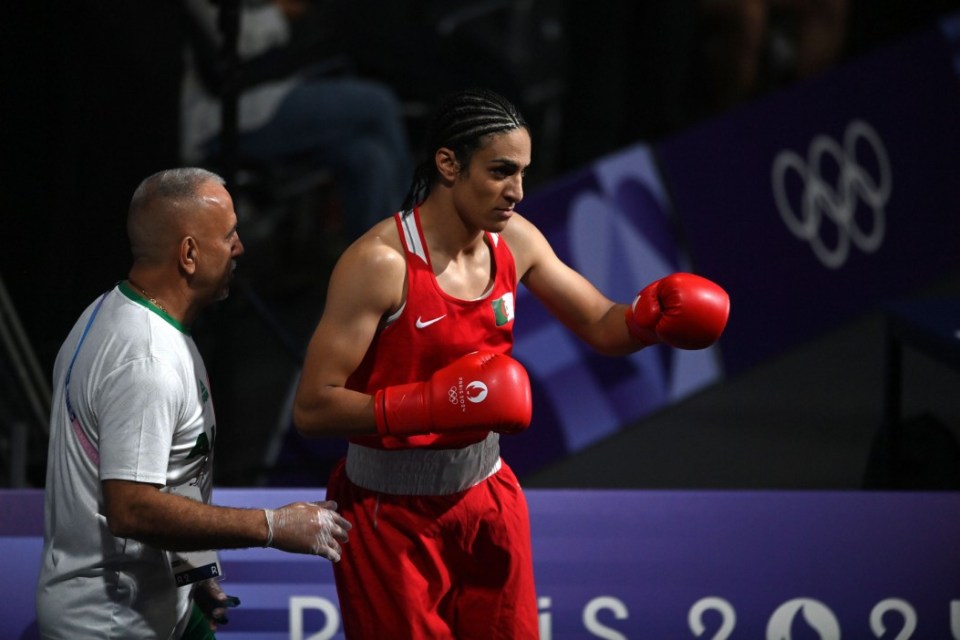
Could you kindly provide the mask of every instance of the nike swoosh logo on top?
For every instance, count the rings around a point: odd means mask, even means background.
[[[415,325],[417,329],[422,329],[427,327],[437,322],[446,317],[446,314],[445,314],[427,321],[422,321],[420,316],[417,319]]]

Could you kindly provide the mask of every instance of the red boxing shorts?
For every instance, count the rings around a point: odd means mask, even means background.
[[[333,565],[346,638],[365,640],[375,638],[441,640],[538,639],[538,620],[527,504],[516,477],[504,462],[498,472],[468,489],[448,495],[412,496],[387,494],[365,489],[348,480],[342,460],[332,473],[328,487],[328,499],[337,501],[340,513],[353,524],[340,562]]]

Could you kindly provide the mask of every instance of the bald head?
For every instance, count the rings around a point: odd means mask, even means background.
[[[224,179],[212,172],[199,168],[177,168],[158,172],[144,179],[135,191],[130,204],[127,222],[127,230],[134,261],[148,263],[159,263],[174,250],[183,234],[187,231],[191,223],[191,216],[201,209],[200,205],[202,201],[201,187],[209,182],[224,185]]]

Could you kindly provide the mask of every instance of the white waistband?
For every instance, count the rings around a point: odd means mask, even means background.
[[[483,441],[458,449],[413,449],[391,450],[376,449],[350,443],[347,452],[345,469],[347,476],[354,484],[370,490],[397,495],[447,495],[459,492],[477,484],[499,471],[501,464],[499,445],[499,434],[491,432]]]

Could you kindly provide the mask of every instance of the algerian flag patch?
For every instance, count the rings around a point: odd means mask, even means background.
[[[499,298],[492,301],[492,305],[495,317],[496,326],[501,326],[506,324],[514,319],[514,300],[513,293],[508,292]]]

